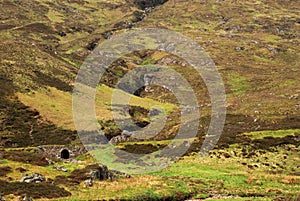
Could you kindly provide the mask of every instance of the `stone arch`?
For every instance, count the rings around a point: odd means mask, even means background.
[[[70,153],[68,149],[62,149],[60,153],[60,157],[63,159],[69,159],[70,157]]]

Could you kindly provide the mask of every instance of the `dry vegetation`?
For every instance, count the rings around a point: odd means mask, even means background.
[[[137,0],[116,0],[112,1],[80,0],[61,1],[57,0],[1,0],[0,5],[0,146],[0,195],[4,195],[6,200],[16,200],[18,196],[28,194],[37,200],[100,200],[104,199],[121,200],[183,200],[188,198],[218,200],[299,200],[300,189],[299,156],[300,101],[299,78],[300,72],[299,35],[300,29],[299,0],[256,0],[240,1],[230,0],[148,1],[144,4]],[[88,165],[95,162],[89,154],[78,158],[82,163],[55,162],[67,168],[67,172],[56,171],[47,162],[44,155],[33,153],[32,147],[44,144],[78,144],[79,142],[72,120],[72,90],[76,75],[86,56],[102,41],[132,28],[163,28],[179,32],[191,38],[205,48],[215,63],[224,81],[227,95],[227,118],[223,134],[215,150],[206,158],[201,160],[193,153],[198,151],[210,121],[210,102],[205,84],[192,68],[181,64],[181,58],[159,51],[147,50],[125,55],[113,64],[105,74],[97,90],[96,106],[98,119],[105,133],[111,137],[119,134],[120,130],[112,120],[110,104],[112,91],[119,78],[139,65],[158,64],[164,59],[170,59],[169,67],[174,69],[186,78],[195,90],[201,109],[201,126],[198,133],[198,137],[185,156],[169,168],[160,172],[112,181],[97,181],[92,188],[83,188],[82,173]],[[149,142],[134,142],[119,144],[119,148],[134,153],[150,153],[168,145],[177,132],[180,113],[177,109],[175,96],[161,87],[154,86],[155,93],[140,92],[140,97],[132,96],[130,103],[133,107],[132,117],[136,123],[149,121],[146,113],[155,105],[163,107],[167,112],[169,120],[161,133]],[[18,182],[24,173],[32,174],[36,172],[45,175],[48,180],[42,184],[26,184]],[[143,17],[144,5],[161,3]]]

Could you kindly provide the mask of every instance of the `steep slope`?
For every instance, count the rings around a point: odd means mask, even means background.
[[[193,39],[203,46],[215,62],[225,82],[228,102],[228,112],[224,135],[226,142],[235,141],[235,134],[246,131],[272,129],[299,128],[300,117],[299,96],[299,42],[299,3],[295,1],[267,1],[253,0],[245,2],[225,0],[221,1],[204,0],[192,1],[128,1],[118,0],[112,1],[74,0],[70,1],[26,0],[2,0],[1,4],[0,43],[1,60],[0,77],[2,86],[0,115],[1,119],[1,144],[20,146],[43,143],[70,143],[76,136],[69,119],[65,127],[56,120],[53,112],[59,104],[53,103],[53,107],[39,107],[44,103],[39,98],[35,104],[35,98],[48,94],[50,103],[52,95],[59,94],[70,103],[72,87],[77,71],[87,55],[102,41],[127,29],[138,27],[165,28],[179,32]],[[166,57],[176,62],[166,64],[175,69],[186,77],[196,91],[202,110],[202,126],[198,132],[203,135],[209,123],[210,103],[205,84],[199,76],[194,76],[193,69],[180,65],[179,58],[157,52],[145,51],[126,56],[114,64],[115,68],[107,73],[103,80],[104,84],[113,87],[117,79],[138,64],[159,63]],[[157,100],[163,99],[174,103],[174,98],[165,90],[157,88],[154,94],[141,94],[141,96],[153,98]],[[176,132],[175,127],[169,136],[159,135],[157,139],[168,138]],[[36,136],[49,135],[42,140]],[[178,119],[178,114],[174,114],[174,118]],[[63,117],[70,117],[69,112]]]
[[[72,124],[71,101],[72,86],[79,68],[84,59],[97,44],[99,40],[104,40],[115,30],[121,29],[136,20],[139,12],[138,6],[135,2],[129,3],[121,0],[112,2],[100,1],[58,1],[36,0],[15,1],[6,0],[1,1],[0,24],[0,56],[1,60],[0,77],[1,81],[0,96],[1,107],[0,112],[0,119],[1,146],[24,146],[44,144],[68,144],[76,139],[76,133]],[[102,108],[102,112],[108,113],[108,110]],[[111,93],[109,89],[105,93]]]
[[[300,33],[298,1],[262,1],[256,0],[246,1],[233,1],[229,0],[215,1],[192,1],[170,1],[158,8],[142,21],[138,23],[138,27],[153,27],[171,29],[190,37],[204,47],[214,61],[225,82],[228,102],[228,112],[225,132],[238,132],[249,129],[253,130],[287,128],[299,128],[300,117],[299,96],[300,55],[298,50]],[[172,66],[180,71],[190,82],[196,90],[205,88],[204,84],[198,84],[197,80],[201,79],[183,67],[178,65]],[[198,99],[203,102],[203,93],[199,93]],[[150,53],[149,58],[153,58]]]
[[[188,199],[245,200],[299,200],[300,179],[299,174],[300,113],[299,24],[299,0],[251,0],[247,1],[227,0],[114,0],[110,1],[100,0],[0,0],[0,7],[0,195],[6,200],[17,200],[19,196],[30,196],[37,200],[53,199],[58,200],[184,200]],[[72,89],[77,72],[87,55],[101,42],[130,29],[143,27],[162,28],[173,30],[191,38],[201,45],[213,59],[224,80],[227,94],[227,119],[222,137],[216,149],[211,151],[208,158],[200,159],[196,153],[187,152],[185,156],[165,170],[149,174],[135,175],[130,178],[111,178],[115,181],[95,181],[92,187],[82,188],[85,174],[96,160],[91,154],[84,154],[73,161],[52,159],[50,164],[44,154],[36,153],[36,146],[46,144],[79,144],[72,118]],[[110,103],[111,92],[120,77],[139,65],[162,64],[174,69],[185,77],[195,90],[201,109],[201,124],[199,128],[199,136],[203,136],[210,122],[211,105],[205,84],[195,71],[180,58],[160,51],[146,50],[123,56],[109,68],[98,87],[96,101],[97,117],[105,134],[109,139],[121,133],[112,118]],[[177,103],[176,99],[165,87],[151,86],[152,91],[138,90],[131,100],[130,115],[136,124],[144,126],[150,123],[148,114],[151,107],[159,105],[167,110],[168,116],[166,127],[156,136],[148,141],[118,143],[117,148],[133,153],[150,153],[165,147],[177,145],[170,140],[178,131],[181,112],[173,103]],[[135,161],[119,158],[123,153],[117,150],[114,156],[107,154],[100,160],[111,168],[131,162],[140,162],[144,165],[155,166],[155,163],[146,164],[139,159]],[[18,182],[25,174],[40,173],[48,179],[45,183],[30,184]],[[199,151],[203,138],[198,138],[191,144],[190,151]],[[189,144],[188,139],[180,139],[177,147]],[[91,153],[97,155],[97,149]]]

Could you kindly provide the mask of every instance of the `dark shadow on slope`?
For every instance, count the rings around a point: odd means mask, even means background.
[[[2,79],[1,81],[0,100],[0,146],[9,147],[19,147],[34,146],[50,144],[69,144],[76,139],[77,135],[75,131],[67,130],[58,127],[51,123],[46,121],[40,116],[39,112],[31,109],[19,101],[14,95],[13,85],[10,81]]]
[[[168,1],[169,0],[134,0],[134,4],[138,6],[138,8],[143,9],[141,10],[145,10],[147,8],[158,7],[156,6],[162,5]]]
[[[258,131],[271,130],[276,130],[295,129],[300,128],[300,117],[296,116],[284,119],[280,121],[275,124],[271,124],[270,122],[264,122],[260,121],[254,122],[253,118],[241,115],[232,115],[228,114],[227,117],[225,127],[221,136],[215,148],[216,149],[221,149],[228,148],[232,144],[252,145],[254,148],[263,149],[268,149],[271,147],[287,144],[293,144],[297,146],[300,144],[299,135],[293,136],[288,136],[281,138],[266,137],[266,138],[259,140],[251,140],[248,136],[239,135],[246,132]],[[204,137],[204,133],[207,132],[210,121],[210,117],[204,117],[199,120],[203,123],[199,129],[198,140],[192,143],[189,149],[186,154],[194,152],[199,152],[203,143]],[[149,144],[133,144],[131,145],[127,145],[121,150],[127,151],[131,153],[142,154],[152,153],[153,152],[161,149],[163,147],[157,147],[149,149]],[[163,132],[159,133],[155,138],[150,140],[158,140],[173,139],[176,134],[178,130],[175,129],[173,133],[169,133],[169,136],[164,135],[169,128],[165,127]]]

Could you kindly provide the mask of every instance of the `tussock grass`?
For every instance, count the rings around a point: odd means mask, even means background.
[[[42,117],[51,122],[63,128],[68,129],[74,130],[72,111],[72,94],[69,92],[64,92],[59,90],[55,88],[50,88],[46,91],[36,91],[32,93],[28,94],[19,93],[17,94],[20,101],[33,109],[40,111]],[[97,118],[100,120],[107,120],[112,119],[111,105],[111,100],[113,89],[108,87],[104,85],[102,85],[97,88],[97,93],[95,102]],[[169,114],[176,106],[166,103],[162,103],[149,99],[145,99],[130,95],[131,98],[129,104],[133,106],[138,106],[150,109],[155,106],[160,106],[165,109],[166,113]],[[129,94],[124,93],[123,92],[124,97],[129,96]]]

